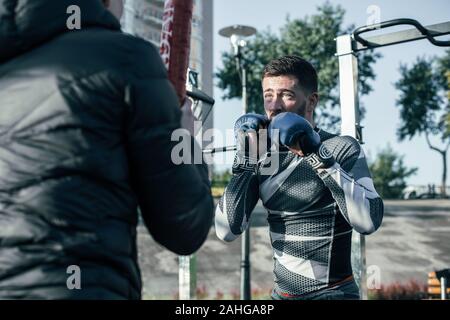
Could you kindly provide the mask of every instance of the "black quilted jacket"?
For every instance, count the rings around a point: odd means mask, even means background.
[[[156,48],[142,40],[121,33],[119,23],[103,6],[100,0],[0,0],[0,298],[59,299],[139,299],[141,295],[141,280],[137,262],[136,233],[139,207],[146,226],[156,241],[178,254],[189,254],[198,249],[205,240],[212,221],[213,206],[205,165],[175,165],[171,160],[172,147],[178,142],[171,142],[171,132],[180,126],[180,113],[176,97]],[[81,8],[81,30],[68,30],[67,25],[67,8],[74,3]],[[81,272],[81,289],[69,289],[73,273],[68,272],[74,264]]]

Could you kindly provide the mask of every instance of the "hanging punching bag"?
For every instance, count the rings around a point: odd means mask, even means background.
[[[164,10],[161,37],[160,53],[164,63],[168,71],[168,76],[176,91],[181,105],[184,101],[186,97],[186,81],[187,71],[189,64],[190,43],[191,33],[191,26],[193,11],[193,0],[166,0]]]

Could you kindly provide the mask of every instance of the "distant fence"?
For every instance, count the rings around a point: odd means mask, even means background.
[[[441,198],[441,185],[431,184],[429,185],[411,185],[405,188],[402,192],[402,199],[419,199],[428,198],[426,199],[435,198]],[[446,186],[446,193],[447,197],[450,197],[450,186]]]

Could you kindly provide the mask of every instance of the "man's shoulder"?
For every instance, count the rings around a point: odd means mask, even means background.
[[[357,149],[359,150],[361,146],[359,142],[354,137],[346,135],[340,136],[341,135],[337,135],[323,142],[333,144],[338,148],[340,149],[345,148]]]

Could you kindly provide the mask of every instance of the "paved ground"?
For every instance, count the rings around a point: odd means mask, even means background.
[[[388,284],[395,281],[406,281],[412,279],[425,282],[429,271],[450,266],[450,200],[411,200],[407,201],[385,201],[386,212],[382,227],[374,234],[366,238],[367,266],[374,265],[379,267],[382,284]],[[217,239],[214,233],[214,228],[211,228],[209,237],[197,254],[198,285],[201,294],[213,298],[218,294],[237,295],[239,291],[240,271],[240,239],[232,243],[224,243]],[[175,297],[178,287],[178,257],[156,244],[148,234],[143,226],[140,226],[138,243],[140,252],[139,259],[142,271],[144,289],[143,294],[146,299],[171,299]],[[256,206],[251,231],[251,267],[252,288],[257,295],[267,295],[272,285],[272,252],[270,247],[265,210],[260,206]]]
[[[241,243],[240,239],[230,243],[224,243],[216,238],[213,227],[207,241],[197,253],[197,279],[199,290],[205,290],[207,295],[212,298],[221,292],[230,296],[239,294],[240,270],[240,249]],[[139,233],[139,260],[141,267],[144,288],[143,292],[144,298],[174,298],[178,288],[178,257],[155,243],[142,227]],[[266,228],[255,228],[251,230],[251,264],[252,289],[268,293],[272,284],[272,254]]]
[[[409,201],[386,201],[386,214],[382,226],[378,232],[366,238],[367,246],[367,265],[376,265],[380,267],[382,283],[390,283],[396,281],[405,281],[409,279],[415,279],[426,283],[428,272],[437,269],[450,268],[450,200],[411,200]]]

